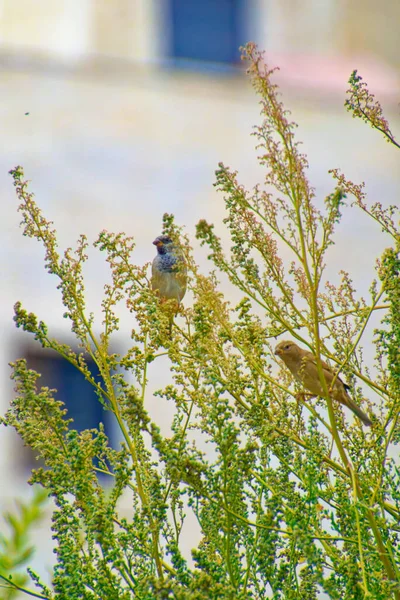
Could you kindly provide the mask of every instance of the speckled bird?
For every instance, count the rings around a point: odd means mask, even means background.
[[[275,354],[281,358],[292,374],[313,396],[325,397],[325,392],[321,383],[317,366],[316,357],[310,352],[301,348],[292,341],[282,341],[275,347]],[[331,398],[346,406],[367,426],[371,426],[372,422],[367,415],[348,394],[350,387],[346,384],[337,376],[335,380],[335,373],[327,363],[321,360],[321,366],[328,390],[334,381],[333,388],[330,393]]]
[[[152,263],[152,275],[151,282],[152,288],[163,300],[171,300],[176,299],[178,306],[186,294],[187,280],[187,269],[185,260],[182,252],[179,247],[174,244],[171,238],[167,235],[159,235],[153,242],[157,249],[157,254]]]

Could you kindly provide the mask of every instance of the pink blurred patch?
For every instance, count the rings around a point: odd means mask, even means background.
[[[344,56],[331,57],[302,54],[296,55],[274,54],[266,53],[265,57],[269,66],[278,65],[280,70],[275,75],[278,83],[284,87],[295,88],[300,91],[307,92],[313,91],[325,94],[344,95],[348,87],[348,80],[353,70],[357,69],[358,73],[368,85],[369,89],[378,99],[397,104],[400,99],[400,83],[398,75],[395,69],[373,57],[355,56],[351,58]]]

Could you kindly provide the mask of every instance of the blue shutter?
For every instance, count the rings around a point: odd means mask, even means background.
[[[232,64],[238,62],[240,57],[239,46],[244,44],[248,40],[242,39],[241,33],[243,29],[240,10],[243,0],[169,0],[171,32],[171,47],[170,51],[173,58],[216,62]]]

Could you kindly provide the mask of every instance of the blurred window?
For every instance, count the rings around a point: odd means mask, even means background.
[[[54,395],[55,399],[63,402],[68,412],[66,418],[74,419],[70,426],[80,432],[86,429],[98,428],[100,422],[104,424],[105,433],[108,437],[111,446],[115,448],[119,443],[116,435],[115,420],[113,413],[104,409],[100,403],[93,387],[77,369],[65,359],[50,350],[28,348],[24,353],[28,368],[32,369],[41,374],[37,382],[38,388],[46,386],[57,391]],[[86,359],[88,368],[96,381],[101,382],[100,374],[96,364],[92,360]],[[22,463],[31,469],[33,465],[33,457],[31,452],[23,452]]]
[[[169,0],[169,6],[171,30],[171,57],[178,59],[187,59],[201,61],[208,61],[231,64],[238,62],[240,57],[239,46],[245,43],[243,29],[243,11],[245,0]]]

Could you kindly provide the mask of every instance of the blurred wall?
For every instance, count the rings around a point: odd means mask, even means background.
[[[67,0],[1,0],[0,38],[2,49],[24,52],[31,51],[71,58],[94,54],[144,61],[160,57],[167,42],[168,26],[164,19],[170,0]],[[378,4],[372,0],[324,0],[243,0],[242,20],[250,20],[249,30],[266,49],[273,51],[355,55],[368,54],[396,66],[400,64],[400,55],[398,51],[398,25],[400,18],[400,3],[386,0]]]
[[[152,240],[160,231],[163,212],[172,212],[193,238],[195,224],[201,217],[215,222],[222,235],[223,200],[213,189],[214,172],[220,160],[239,171],[239,179],[250,188],[262,179],[263,173],[257,162],[252,126],[260,121],[258,101],[235,61],[217,61],[237,50],[218,46],[219,39],[232,46],[255,40],[265,49],[271,66],[282,66],[276,78],[284,93],[284,101],[299,125],[298,135],[310,160],[310,178],[320,202],[334,187],[327,169],[338,166],[356,182],[365,180],[370,201],[396,204],[400,190],[398,156],[381,137],[346,113],[343,106],[348,76],[357,67],[383,104],[394,130],[399,130],[398,24],[400,4],[389,2],[355,1],[204,0],[210,25],[200,30],[199,5],[193,0],[1,0],[0,5],[0,197],[2,209],[0,244],[2,283],[0,322],[0,413],[5,411],[12,393],[7,362],[32,351],[30,336],[15,329],[12,320],[14,302],[18,300],[47,321],[52,335],[71,341],[54,279],[43,270],[43,252],[37,243],[22,237],[13,185],[7,170],[21,163],[41,208],[58,230],[61,249],[74,244],[82,231],[93,241],[102,228],[134,235],[138,246],[134,258],[140,264],[153,260]],[[349,209],[338,231],[338,243],[330,252],[334,273],[344,266],[357,274],[356,282],[366,294],[374,265],[366,259],[366,246],[373,256],[379,253],[385,245],[372,224]],[[8,506],[16,495],[29,495],[27,463],[14,432],[0,431],[0,508]],[[87,305],[95,312],[99,331],[102,286],[108,275],[101,257],[92,251],[87,277]],[[43,574],[51,560],[51,542],[43,535],[35,567]],[[121,315],[122,333],[115,339],[117,350],[127,348],[132,321],[129,315]],[[156,420],[168,422],[171,409],[149,398],[150,410]],[[155,388],[167,374],[162,370],[149,373]],[[205,254],[195,247],[200,264],[208,270]],[[214,47],[215,60],[198,60]],[[193,43],[184,35],[187,28],[198,43]]]

